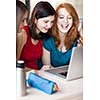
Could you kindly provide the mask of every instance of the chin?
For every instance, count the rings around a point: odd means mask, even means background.
[[[43,33],[47,33],[49,31],[42,31]]]
[[[69,31],[61,31],[61,33],[65,34]]]

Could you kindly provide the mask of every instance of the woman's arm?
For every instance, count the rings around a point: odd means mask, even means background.
[[[16,40],[16,45],[17,43],[16,50],[16,59],[17,61],[20,57],[21,52],[27,40],[27,35],[25,30],[23,28],[21,33],[17,33]]]
[[[25,67],[25,71],[28,72],[33,72],[37,74],[39,74],[39,70],[32,69],[27,67]]]
[[[43,50],[42,61],[44,65],[50,65],[50,52],[43,47]]]
[[[51,64],[50,59],[50,51],[46,50],[43,46],[43,53],[42,58],[43,68],[42,66],[41,70],[45,70],[50,68]]]

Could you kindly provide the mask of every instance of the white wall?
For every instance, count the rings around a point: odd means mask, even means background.
[[[37,2],[42,1],[46,1],[50,2],[51,5],[55,8],[56,8],[56,6],[63,2],[67,2],[72,4],[76,9],[79,16],[80,17],[84,16],[83,15],[83,0],[30,0],[31,10],[30,12],[32,12],[33,7],[35,6]],[[20,0],[23,1],[25,4],[25,0]]]

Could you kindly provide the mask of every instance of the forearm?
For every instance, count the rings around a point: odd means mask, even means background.
[[[50,52],[44,48],[43,49],[42,61],[43,65],[51,65],[50,58]]]
[[[25,70],[26,72],[31,71],[37,74],[39,74],[39,70],[32,69],[27,67],[25,67]]]
[[[41,70],[46,70],[51,68],[50,56],[50,52],[44,48],[43,49],[43,53],[42,58],[43,68],[42,66]]]

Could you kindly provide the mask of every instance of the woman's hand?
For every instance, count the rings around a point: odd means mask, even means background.
[[[52,67],[49,65],[43,65],[43,66],[40,70],[44,71],[50,69]]]
[[[83,37],[79,37],[78,41],[78,45],[76,46],[83,46]]]

